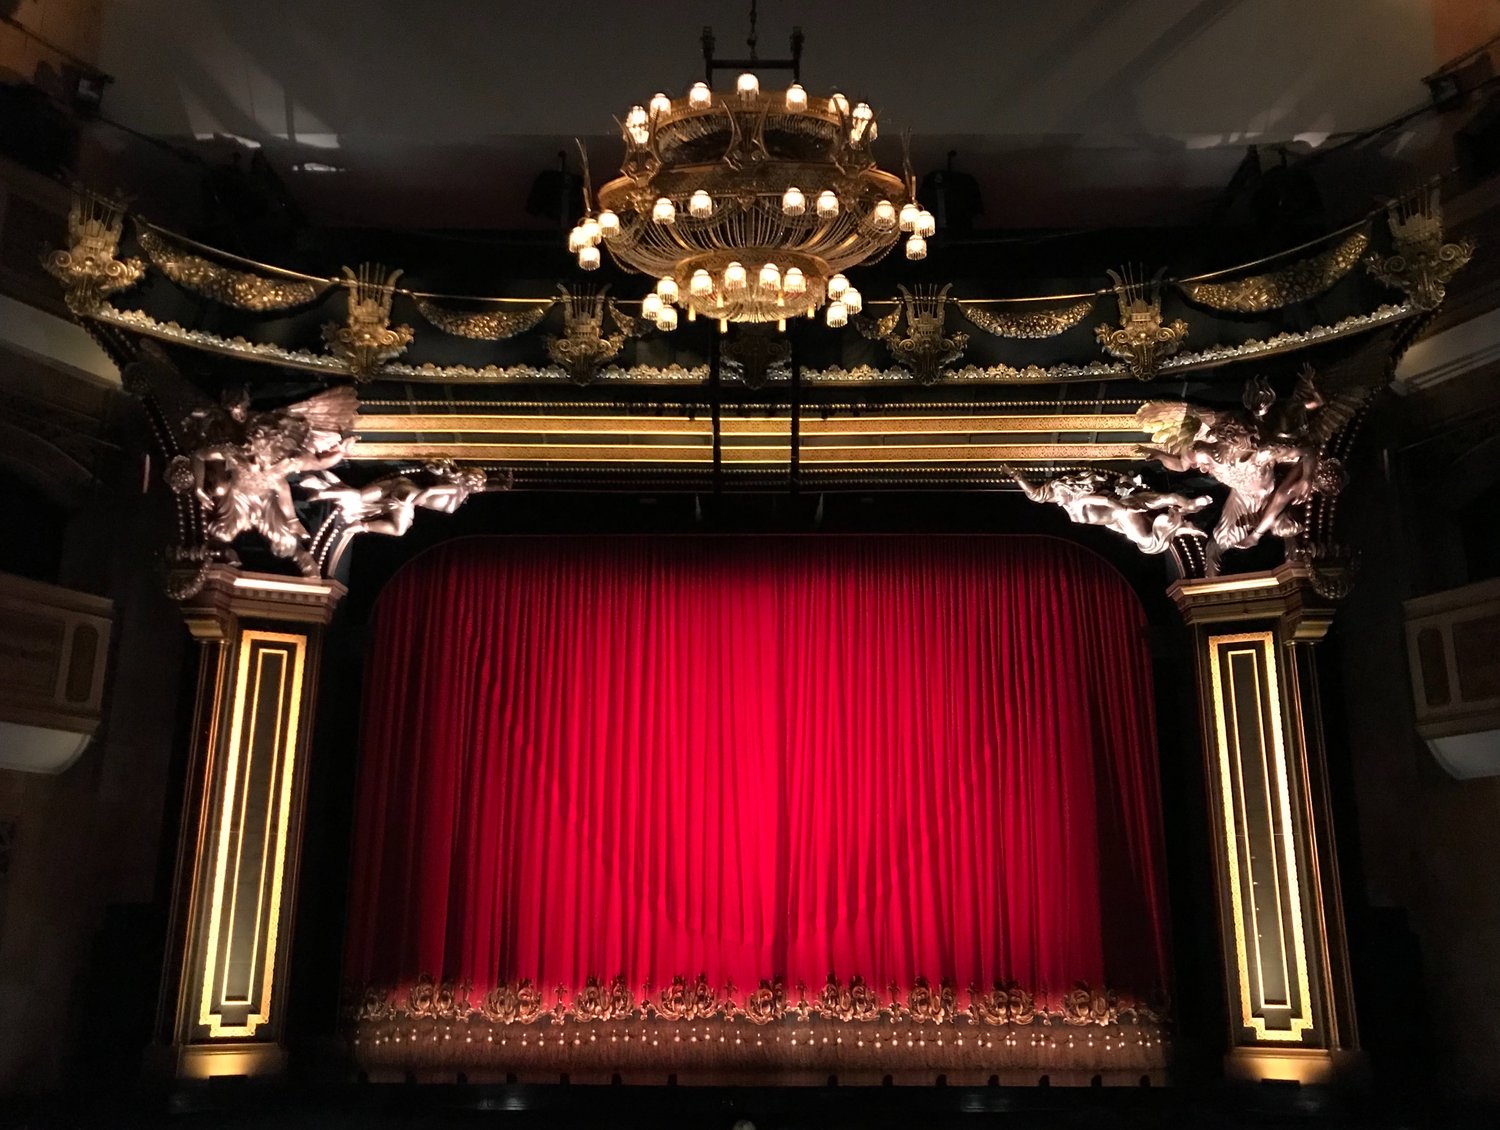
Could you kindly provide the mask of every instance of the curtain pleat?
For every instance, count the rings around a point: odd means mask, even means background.
[[[1144,995],[1165,987],[1167,974],[1154,719],[1142,608],[1122,578],[1099,559],[1061,540],[1022,537],[481,538],[446,545],[409,565],[380,597],[368,667],[346,971],[352,981],[401,986],[424,974],[485,986],[527,978],[550,991],[623,974],[634,989],[700,975],[745,989],[773,976],[815,988],[829,975],[908,988],[918,977],[981,986],[1009,979],[1049,999],[1080,981]]]

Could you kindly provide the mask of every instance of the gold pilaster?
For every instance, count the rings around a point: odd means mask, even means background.
[[[1176,582],[1169,591],[1194,635],[1229,1018],[1227,1073],[1236,1078],[1323,1082],[1358,1068],[1357,1041],[1329,799],[1314,650],[1330,625],[1334,605],[1317,594],[1309,568],[1289,563],[1269,572]]]
[[[213,566],[199,592],[182,606],[188,627],[201,646],[190,775],[185,797],[173,915],[174,935],[164,982],[162,1032],[172,1048],[172,1072],[180,1078],[274,1074],[283,1068],[287,975],[297,884],[308,759],[321,635],[345,589],[335,582],[248,573],[226,566]]]

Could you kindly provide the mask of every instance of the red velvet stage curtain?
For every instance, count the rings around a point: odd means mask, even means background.
[[[380,598],[368,674],[347,970],[351,980],[400,986],[425,973],[485,987],[526,977],[547,990],[623,973],[634,990],[700,974],[745,988],[776,975],[817,988],[829,973],[908,988],[919,975],[965,987],[1009,979],[1053,1000],[1078,979],[1143,996],[1167,983],[1151,685],[1140,604],[1121,577],[1099,559],[1067,543],[1038,537],[814,537],[757,538],[491,538],[452,543],[413,562]]]

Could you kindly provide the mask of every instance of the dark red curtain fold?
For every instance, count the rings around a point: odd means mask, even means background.
[[[1053,997],[1078,979],[1143,995],[1166,985],[1152,689],[1140,605],[1122,578],[1093,555],[1055,539],[986,537],[494,538],[453,543],[411,564],[381,597],[369,663],[348,959],[351,980],[402,985],[423,972],[485,986],[526,977],[549,989],[623,973],[634,988],[698,975],[748,988],[773,975],[818,986],[830,974],[907,987],[919,976],[981,986],[1006,978]]]

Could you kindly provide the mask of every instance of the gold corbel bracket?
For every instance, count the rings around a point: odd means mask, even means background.
[[[1189,625],[1247,620],[1277,620],[1287,641],[1317,642],[1325,636],[1337,609],[1336,603],[1319,595],[1314,585],[1314,569],[1308,565],[1288,562],[1268,571],[1207,578],[1181,579],[1169,586],[1168,593]]]
[[[326,625],[347,589],[337,581],[248,572],[226,563],[206,567],[201,586],[194,595],[181,603],[182,613],[194,638],[204,641],[223,641],[232,637],[237,620],[248,618]]]

